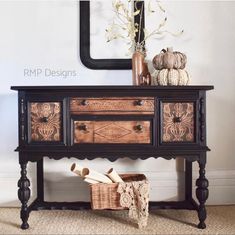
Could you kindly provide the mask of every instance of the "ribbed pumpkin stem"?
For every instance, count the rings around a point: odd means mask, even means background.
[[[167,51],[169,52],[173,52],[173,47],[167,47]]]

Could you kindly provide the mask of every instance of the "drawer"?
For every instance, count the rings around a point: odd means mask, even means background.
[[[113,98],[71,98],[70,103],[70,112],[73,114],[83,114],[87,113],[104,114],[129,114],[127,113],[134,114],[154,114],[154,98],[148,97],[135,97],[137,98],[129,97],[125,97],[119,98],[115,97]]]
[[[29,132],[30,140],[33,141],[62,141],[62,118],[61,103],[59,102],[31,102],[30,104],[29,102],[30,127]]]
[[[74,143],[124,143],[151,144],[151,121],[74,121]]]
[[[184,102],[180,103],[172,102],[163,102],[162,105],[162,142],[194,142],[195,140],[195,124],[194,126],[195,118],[195,112],[194,103],[192,102]]]

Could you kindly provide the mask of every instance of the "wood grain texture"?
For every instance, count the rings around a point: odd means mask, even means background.
[[[130,97],[114,98],[116,97],[112,98],[72,98],[70,101],[70,112],[73,114],[95,113],[98,114],[118,114],[116,113],[123,114],[154,114],[154,98],[142,97],[135,97],[137,98]]]
[[[163,113],[162,118],[163,116],[163,121],[162,128],[163,132],[162,136],[163,142],[188,142],[186,141],[193,142],[194,140],[194,104],[192,103],[177,103],[171,102],[173,103],[163,103],[162,108]]]
[[[36,102],[34,103],[30,103],[30,114],[31,126],[30,124],[31,132],[31,141],[61,141],[62,137],[62,133],[61,125],[62,121],[61,110],[61,106],[60,102]]]
[[[151,143],[150,121],[74,121],[74,143]],[[83,126],[86,126],[85,131]],[[142,127],[139,130],[138,127]]]

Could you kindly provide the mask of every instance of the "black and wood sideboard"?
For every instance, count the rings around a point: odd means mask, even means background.
[[[19,155],[19,163],[21,167],[21,176],[18,182],[18,197],[22,204],[21,209],[22,229],[27,229],[29,226],[28,222],[29,214],[32,210],[45,209],[90,209],[90,202],[45,202],[44,196],[43,160],[45,156],[57,160],[64,158],[93,159],[100,157],[106,158],[112,161],[125,157],[133,159],[146,159],[150,157],[156,158],[161,157],[168,160],[178,158],[183,158],[185,163],[185,197],[183,201],[149,202],[150,209],[165,208],[197,210],[199,221],[198,228],[205,229],[206,212],[205,203],[208,197],[208,181],[205,176],[206,154],[209,149],[206,143],[206,91],[213,89],[213,86],[158,86],[154,87],[124,86],[21,86],[14,86],[10,89],[18,91],[18,103],[19,145],[16,150]],[[37,162],[37,198],[28,206],[28,201],[30,197],[30,182],[27,176],[27,162]],[[199,177],[196,181],[196,195],[198,202],[192,198],[192,162],[197,162],[199,166]]]

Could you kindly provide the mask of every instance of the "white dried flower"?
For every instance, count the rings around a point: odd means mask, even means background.
[[[183,32],[183,30],[177,33],[173,33],[166,30],[164,30],[167,21],[167,17],[165,16],[156,29],[151,32],[148,32],[147,29],[142,27],[141,25],[143,14],[143,4],[141,9],[137,9],[137,3],[142,0],[136,0],[134,6],[134,10],[130,10],[133,3],[133,0],[113,0],[112,4],[115,15],[112,24],[106,29],[106,33],[107,43],[113,40],[120,39],[124,40],[128,45],[131,45],[128,52],[134,52],[132,51],[137,50],[145,52],[145,48],[144,47],[145,43],[149,38],[157,36],[166,34],[170,34],[173,36],[180,36]],[[147,8],[149,13],[156,13],[156,11],[151,4],[151,0],[149,0],[148,6]],[[162,6],[158,0],[156,2],[156,7],[165,14],[166,10]],[[144,38],[141,42],[140,31],[141,28],[143,28]],[[139,14],[140,22],[134,22],[134,17],[138,16]],[[137,41],[136,39],[137,36]]]

